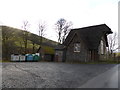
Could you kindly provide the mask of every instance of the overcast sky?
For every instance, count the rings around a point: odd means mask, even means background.
[[[46,37],[53,40],[57,41],[55,29],[54,23],[55,24],[59,18],[63,18],[67,20],[68,21],[72,21],[73,23],[73,28],[79,28],[94,25],[102,24],[104,23],[108,25],[112,30],[112,31],[117,32],[118,30],[118,1],[120,0],[0,0],[0,12],[1,10],[0,17],[0,24],[2,24],[13,27],[21,28],[22,25],[24,20],[28,20],[30,24],[30,26],[29,31],[34,33],[36,34],[38,33],[37,28],[38,23],[41,22],[41,21],[46,23]]]

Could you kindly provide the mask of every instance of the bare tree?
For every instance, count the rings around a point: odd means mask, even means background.
[[[119,46],[116,44],[118,43],[117,40],[117,33],[113,33],[113,34],[108,36],[108,40],[109,48],[108,46],[110,54],[114,54],[112,53],[117,50]]]
[[[40,44],[42,44],[42,40],[44,35],[45,35],[45,29],[46,25],[41,23],[38,24],[38,28],[40,39]]]
[[[59,43],[63,43],[67,35],[70,31],[70,27],[72,26],[72,22],[68,22],[63,18],[62,18],[58,20],[56,24],[55,24],[58,35],[58,41]]]
[[[39,38],[40,38],[39,41],[40,39],[39,43],[40,41],[40,46],[37,52],[41,49],[41,46],[43,42],[43,36],[45,35],[46,25],[45,23],[39,23],[38,26]]]
[[[31,34],[32,38],[32,48],[34,54],[35,52],[36,40],[37,40],[35,34]]]
[[[12,44],[9,42],[14,42],[12,41],[15,37],[14,30],[13,32],[12,28],[5,26],[3,26],[2,29],[2,45],[3,51],[2,49],[3,53],[5,53],[4,57],[5,55],[5,59],[9,60],[7,59],[9,59],[8,56],[9,58],[10,49]]]
[[[70,27],[72,26],[72,22],[67,22],[65,28],[64,26],[63,33],[62,42],[64,42],[66,37],[70,31],[72,29]]]
[[[27,49],[28,39],[28,29],[29,25],[30,25],[28,21],[27,20],[23,22],[23,27],[22,25],[23,31],[23,40],[25,49],[24,50],[25,55],[27,53]]]

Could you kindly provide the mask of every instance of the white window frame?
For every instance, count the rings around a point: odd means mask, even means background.
[[[74,43],[74,52],[80,52],[80,43]],[[76,49],[75,50],[75,48],[76,48]]]
[[[104,54],[104,43],[102,39],[101,41],[101,49],[100,47],[101,51],[101,54]]]

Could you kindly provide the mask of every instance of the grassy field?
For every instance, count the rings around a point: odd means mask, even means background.
[[[54,54],[55,52],[54,47],[59,43],[54,41],[53,41],[44,37],[42,37],[42,45],[40,41],[41,37],[37,35],[30,32],[29,32],[18,29],[6,26],[1,27],[3,28],[2,30],[4,38],[3,36],[2,39],[3,37],[2,46],[3,52],[2,50],[3,58],[1,59],[5,59],[5,61],[10,58],[11,54],[28,54],[28,53],[32,54],[37,52],[40,46],[41,46],[42,52],[44,52],[46,54]],[[25,31],[28,35],[27,38],[27,47],[25,51],[25,34],[24,36]]]

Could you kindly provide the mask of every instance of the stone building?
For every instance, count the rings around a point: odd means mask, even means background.
[[[79,62],[77,61],[82,62],[87,62],[96,61],[102,59],[104,59],[107,53],[107,51],[106,47],[108,47],[108,44],[107,35],[112,33],[111,29],[105,24],[99,24],[101,25],[97,25],[86,27],[74,29],[72,29],[66,38],[65,42],[63,44],[63,48],[60,50],[64,51],[61,53],[63,53],[62,57],[62,61]]]

